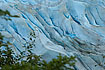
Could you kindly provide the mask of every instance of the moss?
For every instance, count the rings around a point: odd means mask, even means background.
[[[19,18],[19,16],[17,15],[11,15],[9,11],[8,10],[4,11],[0,9],[0,16],[4,16],[9,15],[7,16]],[[3,17],[3,19],[7,20],[5,21],[10,20],[11,22],[12,19],[7,17]]]
[[[10,16],[13,17],[20,17],[17,15],[13,15],[15,16]]]
[[[8,10],[4,11],[0,9],[0,16],[6,16],[7,15],[11,17],[20,17],[17,15],[11,15],[9,11]]]
[[[0,16],[5,15],[4,10],[3,12],[0,8]]]
[[[105,58],[105,56],[102,57]]]
[[[4,17],[4,18],[6,21],[9,20],[11,21],[12,19]]]

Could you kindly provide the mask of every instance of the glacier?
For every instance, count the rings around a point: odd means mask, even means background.
[[[26,43],[29,42],[30,32],[34,31],[36,35],[35,41],[35,45],[33,48],[32,52],[38,55],[42,55],[43,59],[49,61],[53,58],[54,58],[60,53],[63,55],[72,56],[70,55],[78,57],[76,59],[77,61],[75,66],[74,67],[75,70],[105,70],[105,45],[105,0],[0,0],[0,9],[6,11],[4,10],[8,10],[9,11],[11,15],[17,15],[20,17],[12,17],[8,15],[4,16],[0,16],[0,32],[5,36],[5,40],[8,41],[9,41],[13,44],[12,47],[13,49],[16,53],[17,54],[21,52],[25,49],[25,47],[21,47]],[[12,20],[7,20],[3,18],[7,18]]]

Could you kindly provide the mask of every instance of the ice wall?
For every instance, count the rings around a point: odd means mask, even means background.
[[[36,35],[35,41],[35,45],[33,48],[33,52],[38,55],[42,55],[44,59],[48,60],[48,61],[52,59],[50,58],[54,58],[59,54],[57,53],[61,53],[64,55],[70,56],[72,55],[77,57],[77,62],[75,66],[74,67],[75,70],[105,70],[105,64],[104,66],[105,61],[105,57],[104,59],[105,53],[105,0],[0,0],[0,9],[9,11],[11,15],[17,15],[20,17],[12,17],[8,15],[1,15],[0,18],[0,32],[6,37],[5,40],[10,41],[12,44],[13,42],[13,48],[16,52],[17,54],[25,49],[25,47],[21,47],[27,42],[29,42],[30,32],[34,31]],[[10,20],[5,20],[7,19],[12,19]]]

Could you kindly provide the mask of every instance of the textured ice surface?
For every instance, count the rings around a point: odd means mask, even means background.
[[[15,17],[11,17],[7,15],[4,17],[9,18],[13,20],[5,20],[3,17],[5,16],[0,16],[0,31],[6,38],[6,40],[11,41],[9,42],[13,43],[13,48],[14,50],[17,54],[25,49],[26,48],[22,47],[28,40],[29,42],[30,32],[35,31],[36,36],[35,43],[35,45],[37,46],[33,47],[33,52],[38,55],[42,55],[44,59],[48,60],[47,61],[51,60],[51,58],[55,58],[58,54],[58,53],[62,53],[64,55],[70,56],[72,55],[77,56],[77,62],[75,66],[74,67],[75,70],[105,70],[105,65],[104,67],[105,59],[105,58],[102,57],[105,56],[105,0],[0,0],[0,9],[5,10],[3,11],[8,10],[12,15],[16,15],[20,16],[19,18]]]

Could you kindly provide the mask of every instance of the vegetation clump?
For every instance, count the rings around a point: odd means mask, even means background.
[[[24,52],[27,52],[28,51],[27,55],[23,55],[23,53],[23,51],[20,55],[16,56],[10,47],[12,44],[8,42],[3,42],[3,35],[2,37],[1,32],[0,34],[0,69],[3,70],[74,70],[73,67],[74,66],[76,61],[75,58],[77,58],[73,56],[69,57],[65,56],[61,56],[61,54],[58,55],[56,59],[52,59],[51,61],[47,62],[40,57],[42,56],[38,56],[32,53],[30,48],[33,48],[31,47],[26,48],[29,50],[25,51]],[[2,48],[4,47],[6,49],[1,49]],[[23,58],[27,57],[26,58],[26,59]]]

